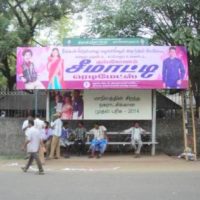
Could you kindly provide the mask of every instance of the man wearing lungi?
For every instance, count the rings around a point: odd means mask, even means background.
[[[91,130],[90,131],[94,136],[93,141],[92,139],[91,145],[89,150],[91,151],[91,156],[90,154],[89,158],[93,158],[95,156],[95,152],[98,151],[97,158],[101,158],[101,157],[104,153],[106,149],[107,143],[107,139],[106,132],[107,130],[104,126],[100,125],[98,124],[100,123],[95,123],[94,126],[95,127]]]

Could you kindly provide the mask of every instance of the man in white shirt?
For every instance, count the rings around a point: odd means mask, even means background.
[[[29,129],[29,123],[28,125],[29,120],[33,120],[33,117],[30,115],[28,115],[27,119],[23,122],[22,126],[22,130],[24,133],[26,137],[27,133],[26,134],[28,127]]]
[[[34,121],[34,127],[39,130],[41,139],[43,139],[42,136],[43,138],[43,133],[45,126],[45,125],[44,121],[39,118],[41,117],[40,114],[36,114],[36,117]],[[43,164],[45,163],[45,159],[44,155],[45,151],[44,153],[44,147],[43,149],[44,144],[42,145],[40,145],[39,152],[39,157],[42,164]]]
[[[142,142],[141,135],[146,131],[140,127],[138,122],[136,122],[136,123],[132,125],[134,126],[124,131],[126,133],[130,133],[131,135],[131,143],[133,147],[135,150],[135,157],[139,157],[142,145]],[[137,142],[137,147],[136,145]]]
[[[46,152],[46,157],[49,157],[51,144],[52,138],[52,129],[50,127],[50,123],[47,121],[43,122],[45,123],[45,128],[43,129],[42,138],[45,148]]]
[[[27,131],[29,128],[29,122],[28,124],[29,120],[33,120],[33,117],[30,115],[28,115],[26,120],[23,122],[22,126],[22,130],[24,134],[25,138],[25,141],[27,136]],[[29,158],[29,154],[26,154],[25,159],[28,159]]]
[[[54,115],[56,118],[56,120],[53,120],[55,121],[51,123],[52,129],[52,133],[53,137],[52,138],[50,154],[49,159],[53,159],[55,154],[56,154],[55,159],[59,159],[60,157],[60,137],[62,133],[62,126],[63,124],[61,118],[61,113],[57,113]]]
[[[106,149],[107,143],[107,138],[106,133],[107,129],[103,126],[101,125],[100,127],[99,123],[95,123],[94,128],[91,130],[90,131],[94,136],[93,141],[92,139],[91,145],[89,150],[91,150],[91,156],[90,154],[89,158],[93,158],[95,155],[95,151],[97,151],[100,153],[97,156],[97,158],[100,158],[102,156]]]
[[[27,131],[27,137],[25,142],[22,148],[23,148],[24,151],[26,147],[27,148],[27,152],[30,154],[29,159],[25,167],[22,167],[22,169],[24,172],[28,172],[27,171],[31,165],[34,159],[35,159],[39,170],[39,174],[44,174],[44,171],[40,160],[38,154],[39,148],[41,143],[41,139],[40,132],[34,126],[34,122],[33,120],[29,120],[28,125],[29,125],[29,129]]]
[[[37,114],[34,121],[34,127],[37,128],[42,134],[42,131],[45,126],[45,125],[44,121],[40,119],[40,115],[38,114]]]

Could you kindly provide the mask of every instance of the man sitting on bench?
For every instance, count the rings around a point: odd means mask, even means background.
[[[74,132],[75,132],[75,138],[74,145],[78,155],[79,156],[83,154],[85,149],[86,136],[86,132],[87,132],[83,122],[78,122],[78,125]]]
[[[71,145],[70,142],[70,138],[71,138],[73,134],[72,129],[71,130],[68,126],[68,122],[64,122],[62,130],[62,133],[60,139],[60,146],[65,148],[65,150],[64,157],[66,158],[70,158],[70,149]]]
[[[97,156],[97,158],[101,158],[101,157],[105,151],[106,150],[107,142],[106,131],[107,129],[103,126],[102,125],[100,126],[98,122],[94,124],[94,128],[91,130],[90,131],[94,136],[93,141],[92,139],[91,145],[89,149],[90,152],[91,150],[91,156],[90,154],[89,158],[93,158],[95,155],[95,151],[98,151],[99,152]]]
[[[131,144],[135,151],[135,157],[140,157],[140,153],[142,145],[142,143],[141,134],[145,132],[145,130],[141,128],[138,122],[135,122],[132,127],[124,131],[126,133],[132,134],[131,135]],[[137,147],[136,145],[137,142]]]

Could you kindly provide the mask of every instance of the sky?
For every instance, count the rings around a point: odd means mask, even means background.
[[[86,29],[87,22],[86,15],[83,13],[82,12],[80,16],[80,14],[75,14],[77,15],[72,16],[72,22],[73,22],[71,26],[71,31],[69,31],[65,37],[65,38],[69,37],[67,38],[75,37],[79,37],[83,34]],[[43,41],[47,41],[48,45],[62,45],[62,41],[59,41],[58,38],[58,31],[57,31],[51,27],[48,27],[43,30],[44,31],[39,30],[39,35],[37,36],[37,40],[42,44],[45,42]],[[39,44],[35,46],[40,46]]]

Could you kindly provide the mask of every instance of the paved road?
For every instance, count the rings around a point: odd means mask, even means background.
[[[60,165],[55,165],[55,163],[50,163],[46,164],[46,174],[42,176],[37,175],[34,167],[27,173],[23,173],[19,170],[20,166],[24,161],[18,163],[11,161],[0,162],[0,178],[1,182],[0,191],[0,200],[21,200],[21,199],[36,200],[119,200],[200,200],[200,178],[199,161],[191,163],[168,159],[163,159],[153,160],[155,161],[154,165],[156,170],[152,170],[152,164],[149,159],[128,162],[128,159],[125,166],[125,161],[121,164],[115,160],[108,162],[105,157],[105,160],[97,161],[88,161],[88,164],[81,167],[78,160],[64,161],[60,161]],[[168,171],[168,165],[174,164],[174,171],[172,166]],[[139,170],[139,165],[143,166],[143,170]],[[85,163],[82,159],[81,163]],[[159,166],[161,166],[161,170],[159,170]],[[100,165],[102,167],[96,167]],[[132,166],[138,166],[135,168]]]

